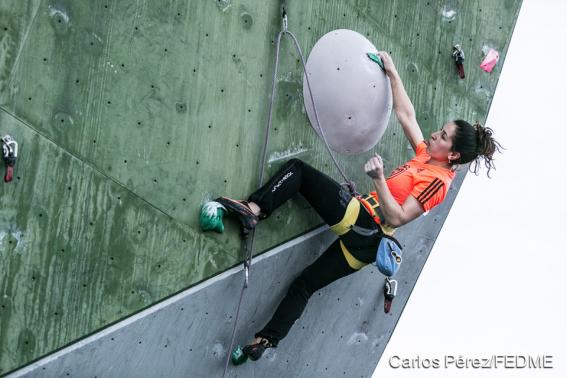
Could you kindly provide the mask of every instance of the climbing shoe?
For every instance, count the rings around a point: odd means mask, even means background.
[[[239,201],[231,199],[227,197],[220,197],[214,200],[214,201],[219,203],[227,209],[229,214],[233,214],[237,216],[243,228],[245,233],[250,230],[254,229],[258,223],[259,217],[252,212],[246,201]]]
[[[267,339],[263,339],[258,343],[245,346],[242,350],[244,354],[248,356],[250,360],[255,361],[259,359],[263,354],[266,349],[272,347],[272,345]]]

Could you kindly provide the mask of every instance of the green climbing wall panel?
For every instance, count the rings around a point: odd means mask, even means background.
[[[200,233],[197,214],[201,203],[218,195],[245,197],[257,186],[258,166],[266,120],[275,50],[275,37],[280,28],[279,3],[255,0],[144,1],[3,0],[0,5],[0,134],[10,134],[21,144],[14,182],[0,186],[0,373],[6,373],[123,318],[240,262],[241,252],[236,224],[228,223],[225,234]],[[426,1],[323,0],[291,1],[288,9],[290,26],[307,54],[319,37],[333,29],[348,28],[367,36],[379,48],[391,52],[415,107],[425,135],[453,118],[485,121],[522,0]],[[298,156],[338,179],[322,144],[308,125],[303,107],[301,67],[292,45],[284,38],[274,120],[268,152],[267,175],[288,158]],[[256,254],[321,224],[306,202],[297,198],[258,228]],[[384,158],[389,170],[412,155],[394,116],[377,150]],[[338,158],[363,192],[371,188],[361,169],[369,154]],[[451,47],[459,42],[467,53],[465,81],[458,78],[451,57]],[[487,47],[499,49],[502,60],[490,75],[477,68]]]

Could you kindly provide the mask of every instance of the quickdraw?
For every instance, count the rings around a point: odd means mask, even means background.
[[[6,168],[6,172],[3,180],[7,183],[13,180],[13,169],[15,165],[17,159],[18,149],[18,143],[9,135],[5,135],[2,139],[3,158]]]
[[[463,79],[465,78],[464,65],[465,56],[464,52],[462,48],[459,44],[457,44],[453,46],[453,50],[452,55],[455,60],[456,67],[460,78]]]
[[[384,310],[385,314],[390,312],[392,303],[396,295],[397,291],[397,281],[389,278],[390,277],[386,277],[385,281],[384,292]]]

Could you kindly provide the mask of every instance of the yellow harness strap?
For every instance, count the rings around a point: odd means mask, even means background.
[[[347,262],[350,267],[356,270],[358,270],[367,265],[367,263],[365,263],[355,258],[348,250],[342,241],[343,240],[339,240],[341,249],[345,258]]]
[[[352,198],[348,204],[343,219],[338,223],[330,227],[331,231],[332,231],[339,236],[345,234],[350,230],[352,226],[356,221],[359,215],[360,209],[360,203],[356,198]]]
[[[348,204],[343,219],[338,223],[330,227],[331,231],[332,231],[339,236],[343,235],[350,231],[353,224],[355,224],[360,212],[360,202],[356,198],[352,198]],[[348,250],[342,241],[340,239],[340,246],[343,254],[349,266],[354,269],[358,270],[367,264],[360,261],[353,256]]]

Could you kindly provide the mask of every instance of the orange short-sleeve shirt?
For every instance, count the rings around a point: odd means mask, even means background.
[[[449,169],[432,165],[426,163],[430,158],[426,151],[427,147],[423,140],[421,143],[416,146],[416,156],[411,160],[394,170],[386,180],[387,185],[394,198],[400,205],[403,204],[409,195],[414,196],[423,207],[425,211],[429,211],[443,200],[454,177],[455,173]],[[378,199],[376,191],[370,193]]]

